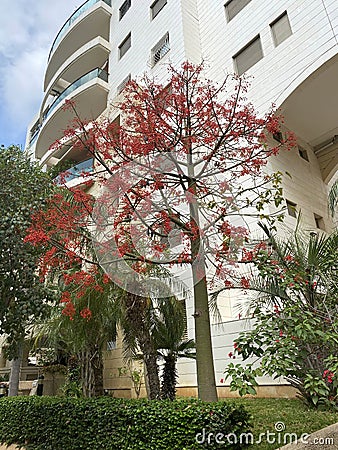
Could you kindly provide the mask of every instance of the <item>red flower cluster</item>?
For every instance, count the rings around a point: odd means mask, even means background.
[[[323,375],[323,379],[326,379],[327,382],[331,384],[333,382],[334,374],[332,371],[328,370],[324,370]]]
[[[80,313],[81,317],[87,320],[88,322],[92,317],[92,313],[90,309],[89,308],[85,308],[80,311]]]
[[[61,296],[60,303],[68,303],[72,301],[71,298],[70,292],[66,291],[64,291]]]
[[[242,287],[245,289],[251,288],[250,287],[250,283],[248,279],[244,277],[242,277],[240,282]]]
[[[241,353],[241,348],[239,347],[237,342],[234,342],[233,347],[234,347],[234,351],[238,352],[236,353]]]
[[[273,307],[274,309],[274,313],[279,316],[280,314],[280,310],[278,305],[276,304],[275,303]]]
[[[110,278],[107,274],[103,274],[102,281],[104,284],[108,284],[109,283],[111,279]]]
[[[253,252],[248,250],[244,248],[243,247],[242,254],[242,262],[252,262],[254,258],[254,256]]]
[[[68,302],[67,302],[65,307],[62,311],[62,314],[69,317],[70,320],[74,320],[74,317],[76,313],[76,310],[74,304],[70,301]]]

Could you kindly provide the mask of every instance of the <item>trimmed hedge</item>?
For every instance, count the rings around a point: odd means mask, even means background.
[[[214,437],[218,433],[234,433],[238,436],[242,433],[250,431],[250,414],[241,406],[226,402],[208,403],[193,399],[169,401],[126,400],[103,397],[92,399],[80,399],[56,397],[33,397],[0,398],[0,442],[8,444],[16,443],[29,450],[183,450],[189,450],[205,448],[243,448],[239,445],[216,443]],[[205,443],[197,443],[196,438],[197,433],[202,433],[205,429]],[[211,437],[207,443],[208,433],[213,433]],[[203,434],[199,436],[199,442],[203,441]]]

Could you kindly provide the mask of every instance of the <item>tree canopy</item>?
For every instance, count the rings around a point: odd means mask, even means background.
[[[203,65],[195,66],[187,62],[178,69],[169,67],[169,80],[166,86],[146,76],[140,82],[130,81],[125,88],[123,101],[116,107],[120,114],[120,120],[100,120],[88,123],[80,119],[73,102],[67,102],[66,107],[73,109],[75,117],[65,135],[79,151],[94,158],[97,173],[90,176],[104,188],[98,197],[92,213],[92,206],[87,211],[91,217],[86,226],[95,231],[96,255],[100,264],[115,283],[135,296],[152,296],[153,291],[158,289],[158,278],[149,275],[149,266],[172,271],[172,278],[190,278],[194,293],[194,307],[197,373],[200,398],[207,400],[216,400],[208,299],[210,283],[217,281],[225,284],[237,260],[240,249],[248,234],[247,220],[257,217],[274,220],[264,209],[270,202],[279,207],[282,201],[282,193],[279,185],[281,174],[268,174],[264,170],[270,156],[277,154],[280,148],[289,149],[294,143],[293,135],[286,135],[282,143],[270,140],[273,134],[280,132],[280,119],[273,108],[262,118],[246,98],[248,84],[242,78],[227,76],[219,86],[204,77]],[[79,236],[64,241],[58,233],[65,225],[64,220],[59,224],[54,221],[54,235],[37,219],[31,238],[37,242],[41,239],[57,242],[55,254],[62,248],[64,252],[74,253],[74,239],[79,243]],[[167,297],[169,292],[165,289],[162,297]],[[76,254],[84,259],[84,255],[81,251]],[[62,146],[62,142],[57,142],[55,147]]]
[[[27,332],[27,326],[44,313],[46,302],[50,297],[50,293],[40,281],[36,273],[37,263],[39,256],[39,249],[24,241],[27,230],[31,223],[32,214],[43,207],[51,189],[51,184],[48,176],[17,147],[13,146],[6,148],[0,147],[0,176],[1,180],[0,193],[0,206],[1,210],[0,231],[0,333],[4,333],[8,336],[7,340],[9,357],[17,357],[17,346]]]

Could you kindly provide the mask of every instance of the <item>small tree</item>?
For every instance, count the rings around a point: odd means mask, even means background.
[[[116,339],[116,314],[114,300],[115,291],[111,283],[100,270],[93,268],[88,271],[81,270],[65,273],[62,277],[64,286],[60,301],[60,306],[53,309],[51,319],[42,326],[42,337],[47,339],[54,348],[58,348],[62,343],[62,349],[71,356],[75,356],[79,366],[79,375],[84,396],[91,397],[103,395],[103,352],[106,348],[107,342]]]
[[[88,228],[91,223],[91,213],[93,206],[93,197],[85,192],[83,187],[70,190],[62,188],[49,200],[46,207],[33,216],[33,224],[29,229],[25,240],[43,249],[39,267],[42,280],[53,284],[57,283],[60,289],[59,296],[60,306],[53,310],[51,320],[45,325],[43,334],[48,334],[55,344],[61,340],[71,354],[76,355],[81,367],[82,382],[84,394],[88,396],[97,395],[103,392],[102,379],[102,350],[106,342],[115,335],[117,322],[124,332],[125,345],[129,349],[138,347],[144,356],[149,389],[149,399],[160,398],[160,386],[157,363],[157,351],[152,339],[149,321],[149,301],[141,296],[137,296],[123,290],[114,284],[107,275],[103,274],[95,256]]]
[[[174,400],[176,395],[176,387],[178,375],[176,366],[178,358],[195,358],[195,343],[193,339],[189,339],[185,337],[186,329],[186,317],[183,305],[174,298],[168,299],[161,299],[158,304],[154,328],[152,333],[158,353],[159,357],[164,361],[164,365],[161,377],[161,398],[166,399]]]
[[[268,243],[261,243],[253,250],[246,250],[244,260],[252,262],[258,271],[258,276],[252,278],[247,288],[258,291],[258,298],[250,301],[250,310],[253,315],[254,329],[240,333],[235,342],[234,351],[229,354],[231,358],[237,355],[245,361],[249,358],[256,358],[257,362],[245,365],[230,363],[225,372],[231,379],[231,390],[239,390],[240,394],[255,394],[256,375],[269,375],[275,377],[283,376],[301,395],[310,405],[337,404],[338,370],[338,316],[337,312],[338,280],[337,262],[338,250],[338,236],[337,231],[328,236],[312,233],[308,235],[297,230],[286,242],[276,238],[265,229],[268,235]]]
[[[93,254],[90,236],[87,228],[91,210],[93,205],[93,198],[81,189],[69,190],[61,187],[48,201],[45,207],[34,214],[32,219],[33,223],[27,231],[25,241],[41,248],[41,254],[39,267],[41,280],[45,283],[58,287],[59,304],[52,308],[50,319],[42,325],[40,335],[56,347],[61,342],[69,354],[75,357],[79,364],[83,394],[89,397],[103,395],[103,351],[108,341],[114,340],[116,333],[116,315],[114,297],[118,291],[114,290],[114,286],[99,266]]]
[[[0,173],[2,181],[0,192],[1,217],[0,224],[0,334],[7,334],[7,357],[13,360],[11,374],[9,395],[17,395],[23,342],[29,327],[35,320],[41,318],[45,314],[47,301],[51,299],[51,294],[40,281],[36,273],[37,262],[39,257],[39,250],[24,241],[26,231],[31,223],[31,214],[43,206],[51,190],[51,184],[48,176],[41,171],[36,164],[32,163],[18,147],[13,146],[6,148],[0,147]]]

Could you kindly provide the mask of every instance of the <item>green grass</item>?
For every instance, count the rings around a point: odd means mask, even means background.
[[[269,450],[275,449],[283,445],[284,433],[296,433],[299,437],[304,433],[309,434],[334,423],[338,422],[338,413],[323,411],[319,411],[306,407],[300,400],[294,399],[235,399],[235,403],[243,404],[248,411],[253,417],[253,429],[254,441],[257,440],[260,433],[266,433],[267,431],[276,433],[276,443],[267,443],[265,437],[261,444],[255,444],[249,447],[250,449]],[[285,431],[280,433],[281,444],[278,443],[278,433],[276,432],[275,423],[282,422],[285,426]]]

